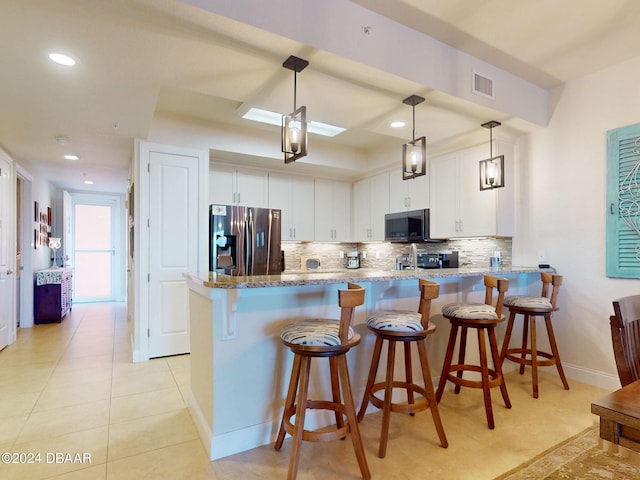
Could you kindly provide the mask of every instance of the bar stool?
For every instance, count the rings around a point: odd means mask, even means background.
[[[565,389],[570,390],[563,370],[551,322],[552,312],[559,310],[556,305],[559,288],[562,283],[563,276],[546,272],[541,272],[542,290],[540,297],[530,296],[509,296],[505,298],[504,305],[509,309],[510,313],[500,358],[502,364],[506,358],[520,365],[519,373],[523,375],[526,365],[532,366],[533,397],[538,399],[538,367],[555,365]],[[540,316],[544,317],[550,346],[551,353],[538,350],[537,345],[536,320]],[[515,320],[517,314],[523,315],[524,319],[521,348],[508,348]],[[530,349],[528,345],[528,331],[530,331]],[[549,296],[550,284],[552,288]]]
[[[427,357],[426,344],[426,336],[436,331],[436,326],[429,322],[431,300],[439,296],[439,283],[419,279],[420,299],[418,312],[404,311],[375,311],[367,317],[367,327],[376,335],[376,341],[364,397],[358,415],[358,422],[363,419],[369,402],[383,410],[383,415],[378,457],[385,458],[391,412],[407,413],[411,415],[430,408],[441,445],[446,448],[448,444],[444,431],[438,409]],[[395,357],[396,342],[402,342],[404,346],[405,382],[394,381],[393,377]],[[424,388],[413,381],[411,350],[412,342],[417,346],[424,383]],[[389,341],[385,382],[375,383],[379,362],[384,340]],[[407,403],[392,403],[393,388],[406,389]],[[384,390],[384,396],[381,400],[374,393]],[[422,397],[416,401],[414,393]]]
[[[442,313],[445,318],[449,319],[451,326],[450,334],[442,372],[436,394],[436,398],[439,404],[442,397],[447,380],[455,384],[455,393],[459,394],[461,386],[482,389],[488,426],[491,430],[495,428],[491,398],[490,389],[499,386],[506,407],[511,408],[505,381],[502,374],[500,359],[495,332],[495,326],[504,320],[502,309],[505,292],[508,288],[508,279],[485,275],[484,279],[485,291],[485,302],[468,304],[460,303],[453,303],[443,306]],[[467,332],[469,328],[477,330],[480,365],[465,364]],[[460,334],[458,364],[452,364],[453,356],[459,328]],[[463,378],[463,372],[475,372],[480,373],[480,381]],[[485,333],[489,340],[489,353],[492,357],[494,368],[489,369]],[[495,308],[492,304],[494,288],[498,293]]]
[[[281,330],[281,340],[294,354],[293,366],[282,418],[274,449],[279,450],[282,446],[286,432],[292,436],[292,445],[287,479],[292,480],[296,478],[299,462],[302,440],[315,442],[341,439],[350,434],[362,477],[367,480],[371,477],[360,436],[349,377],[346,355],[349,350],[360,343],[360,335],[354,332],[351,326],[355,307],[364,304],[365,288],[349,282],[347,290],[339,290],[338,297],[341,313],[340,320],[326,319],[306,319],[289,324]],[[308,394],[311,359],[325,357],[329,359],[332,393],[332,401],[320,401],[308,399]],[[313,431],[304,429],[306,409],[327,410],[335,412],[336,424],[332,426]],[[295,425],[290,419],[295,415]],[[341,400],[341,389],[344,400]]]

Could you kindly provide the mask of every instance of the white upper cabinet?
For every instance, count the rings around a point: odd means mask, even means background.
[[[351,241],[351,184],[346,182],[321,179],[315,179],[314,222],[315,241]]]
[[[384,215],[389,212],[389,172],[360,180],[353,185],[354,218],[353,223],[354,227],[353,236],[354,241],[384,241]]]
[[[295,176],[277,173],[269,173],[269,208],[276,208],[281,210],[282,240],[312,241],[314,237],[314,178],[299,176]]]
[[[497,234],[497,190],[490,190],[480,191],[479,178],[479,161],[488,157],[489,153],[486,148],[474,148],[435,158],[430,160],[430,229],[431,238],[449,238],[460,237],[493,236]]]
[[[267,208],[269,204],[268,191],[268,173],[260,170],[240,167],[217,165],[212,165],[210,168],[209,197],[212,204],[237,205],[263,208]]]
[[[403,180],[400,165],[399,164],[397,169],[389,172],[389,212],[393,213],[403,211],[408,211],[429,208],[429,186],[428,175],[426,175],[407,180]]]

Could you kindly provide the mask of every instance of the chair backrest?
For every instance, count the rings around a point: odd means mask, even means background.
[[[554,311],[558,309],[556,305],[559,288],[562,283],[563,278],[561,275],[545,272],[541,272],[542,289],[541,296],[548,298],[552,305]],[[550,297],[549,295],[549,288],[550,284],[552,287]]]
[[[438,283],[422,279],[419,279],[420,301],[418,311],[421,315],[421,323],[426,332],[428,329],[431,306],[431,301],[439,296],[439,290],[440,286]]]
[[[509,280],[505,278],[484,275],[485,293],[485,304],[495,306],[496,313],[502,318],[503,303],[505,294],[508,289]],[[493,302],[493,292],[494,288],[498,293],[495,305]]]
[[[346,290],[339,290],[339,305],[341,309],[341,313],[339,331],[339,335],[341,343],[346,343],[348,339],[349,328],[352,324],[354,311],[355,307],[363,304],[365,296],[365,289],[359,285],[352,283],[348,283]]]
[[[610,317],[611,333],[615,359],[619,377],[622,386],[629,384],[640,378],[640,295],[624,297],[613,301],[614,315]]]

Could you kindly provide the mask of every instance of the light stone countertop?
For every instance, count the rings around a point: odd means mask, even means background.
[[[183,275],[193,283],[209,288],[237,289],[330,284],[349,282],[363,282],[401,280],[424,278],[433,279],[438,278],[479,276],[487,274],[496,276],[512,274],[534,273],[546,271],[555,272],[554,268],[542,269],[535,267],[518,267],[514,266],[495,269],[479,267],[469,267],[442,269],[394,270],[383,270],[363,268],[308,272],[284,272],[280,274],[252,276],[232,276],[224,274],[208,272],[204,273],[187,273]]]

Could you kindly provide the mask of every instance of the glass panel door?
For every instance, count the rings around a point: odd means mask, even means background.
[[[74,301],[80,302],[113,300],[113,266],[115,252],[112,233],[113,213],[113,205],[81,204],[77,202],[74,206],[74,273],[75,294]]]

